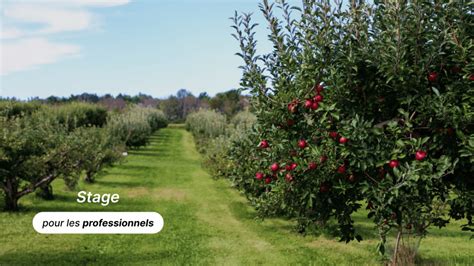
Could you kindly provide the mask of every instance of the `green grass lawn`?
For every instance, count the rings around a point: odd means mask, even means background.
[[[86,190],[95,193],[119,193],[120,203],[104,207],[94,204],[76,204],[77,191],[67,191],[60,179],[54,183],[56,199],[52,201],[44,201],[33,195],[21,199],[22,211],[18,213],[0,212],[0,265],[23,264],[27,265],[44,264],[154,264],[165,265],[188,264],[252,264],[282,265],[291,264],[336,265],[374,265],[383,263],[375,251],[377,239],[373,226],[365,217],[365,212],[358,213],[356,217],[357,225],[364,234],[365,241],[345,244],[325,235],[302,236],[293,231],[293,222],[280,219],[267,219],[263,221],[255,219],[255,212],[242,195],[230,186],[226,180],[214,180],[201,167],[201,159],[196,150],[191,134],[178,127],[172,127],[161,130],[151,138],[151,145],[130,153],[125,162],[109,169],[98,178],[95,184],[80,183],[77,190]],[[42,235],[35,232],[31,224],[33,216],[40,211],[156,211],[163,216],[165,225],[160,233],[152,235]],[[459,230],[460,223],[452,223],[445,230],[431,229],[428,237],[422,241],[420,252],[420,263],[432,265],[474,265],[474,240],[469,240],[469,234]]]

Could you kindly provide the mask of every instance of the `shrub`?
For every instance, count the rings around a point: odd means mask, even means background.
[[[7,101],[0,101],[0,115],[1,117],[5,117],[9,119],[14,117],[18,117],[27,115],[31,115],[34,112],[42,108],[44,106],[37,102],[22,102],[10,100],[5,100]]]
[[[265,187],[253,178],[246,178],[250,176],[255,176],[255,173],[259,170],[257,162],[261,159],[255,152],[255,139],[258,139],[258,135],[253,128],[240,127],[240,130],[233,130],[231,136],[225,140],[227,140],[223,149],[223,145],[218,147],[222,150],[219,155],[226,163],[211,162],[207,164],[218,169],[219,170],[213,172],[218,176],[228,178],[236,188],[244,191],[249,199],[255,204],[255,197],[261,194],[265,189]]]
[[[226,117],[223,115],[211,110],[202,109],[197,112],[189,114],[186,119],[186,129],[190,131],[194,136],[197,143],[198,149],[203,152],[208,140],[218,137],[225,134],[226,128]]]
[[[407,233],[423,237],[430,225],[443,226],[448,223],[447,214],[454,219],[467,218],[466,230],[472,229],[473,201],[472,163],[473,115],[473,71],[472,15],[467,2],[455,1],[447,3],[428,1],[421,2],[375,1],[374,5],[353,1],[346,11],[328,1],[303,1],[303,7],[293,9],[283,0],[279,6],[283,13],[283,22],[274,13],[274,6],[265,0],[260,7],[268,23],[274,50],[267,54],[257,56],[254,28],[250,14],[235,15],[233,21],[245,65],[241,85],[253,95],[253,105],[258,121],[255,126],[259,139],[254,141],[254,148],[264,139],[266,144],[254,150],[259,180],[246,169],[240,168],[240,173],[248,180],[240,180],[246,191],[265,191],[253,194],[257,205],[263,216],[280,212],[297,218],[302,231],[308,225],[316,222],[323,224],[330,219],[335,219],[339,225],[338,232],[344,242],[361,238],[354,230],[352,214],[361,207],[361,201],[367,201],[370,217],[379,229],[380,237],[379,252],[384,253],[387,233],[395,229],[399,236]],[[236,158],[243,158],[249,145],[235,147]]]
[[[51,112],[56,118],[60,123],[66,125],[69,131],[72,131],[77,128],[85,126],[93,126],[100,127],[104,126],[107,122],[107,118],[108,114],[106,109],[102,107],[95,104],[91,104],[78,102],[71,103],[57,106],[52,106],[45,111]]]
[[[146,145],[148,141],[149,136],[156,130],[167,125],[167,121],[161,111],[150,108],[140,107],[136,106],[124,113],[118,114],[110,118],[109,123],[110,129],[113,135],[118,137],[128,147],[134,148]]]
[[[243,166],[241,164],[248,160],[248,158],[235,158],[233,150],[234,146],[239,146],[248,141],[256,119],[255,115],[246,110],[238,113],[232,118],[227,126],[224,134],[209,142],[204,161],[208,168],[214,176],[222,177],[226,177],[232,180],[234,185],[237,185],[235,178],[239,178],[241,173],[236,173],[234,169],[241,167]],[[245,154],[251,158],[252,158],[251,154]]]
[[[168,123],[168,122],[163,112],[160,110],[155,109],[151,108],[142,108],[142,111],[147,118],[150,126],[153,132],[162,128],[163,128],[167,127]]]
[[[244,169],[243,165],[235,166],[238,164],[251,161],[252,156],[250,155],[239,157],[232,150],[241,143],[244,143],[253,145],[249,138],[252,127],[256,120],[256,116],[247,111],[237,113],[230,121],[230,123],[226,124],[225,117],[214,111],[200,110],[201,111],[189,115],[186,121],[186,126],[188,130],[192,132],[195,137],[199,149],[204,155],[203,163],[206,169],[215,177],[225,177],[231,179],[236,186],[240,185],[235,179],[240,179],[241,175],[234,169]]]
[[[76,130],[75,134],[82,144],[82,154],[81,165],[85,172],[85,181],[90,183],[94,182],[96,174],[100,172],[104,167],[113,165],[116,162],[122,158],[122,154],[125,150],[125,144],[121,142],[119,138],[113,135],[109,127],[102,128],[96,127],[84,127]]]
[[[255,115],[248,111],[244,111],[237,113],[230,121],[230,123],[233,127],[234,128],[238,130],[246,130],[251,129],[254,124],[256,123],[257,119]]]

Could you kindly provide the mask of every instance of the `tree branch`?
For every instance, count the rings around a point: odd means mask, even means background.
[[[379,123],[374,126],[375,127],[379,128],[383,128],[383,127],[391,122],[398,122],[403,120],[401,119],[390,119],[392,120],[387,120]]]
[[[18,199],[19,198],[27,194],[31,193],[37,188],[44,184],[50,182],[57,176],[51,175],[45,177],[36,183],[34,185],[24,189],[17,194]]]
[[[380,182],[377,181],[368,174],[369,173],[364,172],[365,175],[371,180],[375,183],[377,184]]]

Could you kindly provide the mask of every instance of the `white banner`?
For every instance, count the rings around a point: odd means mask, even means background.
[[[164,225],[163,217],[158,213],[154,212],[41,212],[36,214],[32,221],[34,229],[39,233],[44,234],[155,234],[161,231]]]

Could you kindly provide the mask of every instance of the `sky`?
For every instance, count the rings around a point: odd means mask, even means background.
[[[258,5],[259,0],[0,0],[1,26],[0,55],[1,59],[0,76],[0,96],[27,99],[32,97],[67,96],[84,92],[116,95],[120,93],[132,95],[143,93],[160,98],[167,97],[183,87],[196,95],[201,92],[216,93],[239,87],[241,59],[235,55],[239,48],[236,40],[231,35],[232,31],[230,18],[235,10],[243,12],[254,12],[256,21],[261,24],[258,28],[259,50],[265,52],[271,48],[265,37],[267,33]]]

